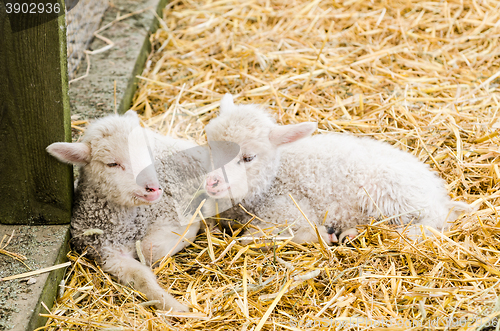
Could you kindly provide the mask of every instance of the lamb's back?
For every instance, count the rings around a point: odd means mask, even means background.
[[[414,156],[388,144],[368,137],[357,137],[347,134],[336,134],[332,133],[313,136],[290,145],[283,149],[281,159],[281,165],[277,176],[280,181],[284,181],[287,186],[296,183],[306,187],[316,187],[326,181],[334,184],[337,189],[343,189],[343,186],[365,185],[374,180],[396,182],[406,185],[420,185],[423,180],[431,182],[435,185],[442,185],[443,181],[432,171],[428,165],[420,161]]]
[[[394,205],[394,212],[401,212],[401,205],[407,209],[424,208],[430,212],[443,214],[447,209],[448,196],[443,180],[425,164],[409,153],[400,150],[386,143],[366,137],[357,137],[347,134],[335,134],[331,133],[313,136],[289,145],[282,152],[280,168],[274,183],[269,191],[268,196],[277,196],[290,193],[308,198],[315,210],[319,210],[323,213],[327,208],[337,212],[338,219],[352,219],[354,223],[359,223],[370,213],[380,215],[371,199],[383,202],[386,197],[393,205],[386,206],[390,212]]]

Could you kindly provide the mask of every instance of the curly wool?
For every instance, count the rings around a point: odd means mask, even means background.
[[[76,190],[71,226],[72,242],[75,249],[81,253],[86,250],[89,257],[95,259],[105,271],[117,277],[123,284],[132,283],[151,300],[159,301],[156,306],[161,309],[172,308],[177,311],[188,311],[187,307],[178,302],[160,286],[150,268],[137,261],[136,242],[141,239],[141,249],[150,264],[168,254],[174,254],[193,241],[199,228],[198,218],[191,223],[185,221],[192,218],[193,207],[188,204],[200,202],[191,198],[199,188],[199,179],[204,177],[206,162],[201,152],[189,152],[196,144],[159,135],[140,127],[136,112],[128,112],[123,116],[108,116],[90,125],[81,143],[55,143],[47,147],[48,152],[63,162],[80,165],[80,177]],[[178,240],[181,233],[185,233],[184,240]]]
[[[179,202],[172,197],[186,196],[185,191],[189,190],[187,177],[192,178],[192,174],[203,175],[203,169],[197,160],[184,156],[184,160],[177,160],[172,156],[181,151],[198,146],[194,143],[154,134],[155,141],[154,164],[158,179],[164,192],[160,202],[151,205],[125,206],[115,201],[121,199],[109,199],[110,195],[117,195],[124,194],[108,182],[97,182],[92,174],[96,170],[87,165],[80,167],[80,177],[75,194],[72,220],[71,224],[72,242],[77,251],[82,252],[87,249],[89,257],[101,263],[106,259],[104,247],[115,247],[136,257],[135,244],[136,240],[144,240],[149,226],[149,232],[155,232],[154,223],[158,226],[171,228],[171,232],[178,232],[181,227],[177,211]],[[88,130],[82,142],[94,147],[93,153],[121,153],[126,154],[126,145],[123,140],[119,139],[120,133],[126,137],[128,132],[135,128],[137,124],[124,116],[109,116],[95,122]],[[113,136],[119,145],[104,147],[103,137]],[[83,235],[89,229],[102,229],[102,234]],[[199,225],[195,224],[193,228]]]

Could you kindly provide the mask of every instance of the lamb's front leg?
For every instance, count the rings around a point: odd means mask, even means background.
[[[191,224],[184,235],[183,239],[179,242],[180,238],[187,228],[187,225],[181,226],[174,226],[171,224],[164,224],[160,225],[156,224],[152,224],[149,228],[147,233],[141,242],[142,250],[147,263],[151,264],[167,255],[167,254],[174,255],[188,245],[195,239],[201,223],[197,221]]]
[[[158,283],[154,274],[150,268],[142,264],[134,258],[130,252],[121,252],[115,249],[107,249],[106,259],[102,262],[102,269],[107,272],[118,278],[121,283],[126,284],[133,284],[134,288],[146,295],[149,300],[156,300],[160,302],[155,305],[158,309],[168,310],[171,309],[181,312],[188,312],[189,308],[179,302],[171,295],[164,290]]]

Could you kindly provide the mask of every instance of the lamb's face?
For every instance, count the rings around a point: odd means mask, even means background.
[[[233,199],[241,200],[251,193],[258,187],[269,182],[269,178],[265,175],[270,172],[270,166],[275,164],[277,154],[274,147],[269,145],[266,141],[262,141],[257,137],[244,141],[233,139],[223,139],[226,137],[219,137],[214,139],[209,138],[209,145],[214,145],[213,142],[218,141],[229,141],[238,144],[240,147],[239,153],[231,161],[209,173],[206,178],[205,185],[205,190],[207,194],[215,198],[222,198],[230,195]],[[217,154],[212,152],[213,158]]]
[[[220,198],[230,195],[237,200],[247,197],[246,195],[267,180],[265,173],[269,166],[274,164],[278,154],[275,147],[269,140],[269,133],[274,124],[271,118],[262,110],[252,105],[233,105],[232,100],[225,97],[222,101],[220,115],[209,123],[205,128],[209,144],[220,141],[236,143],[240,148],[238,155],[230,162],[208,174],[205,184],[205,190],[211,197]]]
[[[140,127],[136,114],[128,114],[124,116],[110,116],[97,121],[89,127],[81,143],[56,143],[49,146],[47,151],[64,162],[82,165],[83,172],[90,185],[95,188],[108,200],[119,205],[127,207],[153,203],[159,201],[162,195],[162,191],[157,178],[153,163],[153,157],[151,153],[153,149],[152,140],[147,138],[149,132]]]
[[[91,160],[85,169],[93,183],[101,189],[103,194],[110,200],[120,205],[129,206],[153,203],[159,200],[163,194],[157,178],[153,163],[153,157],[149,155],[148,146],[141,135],[144,131],[141,127],[136,127],[136,131],[125,131],[121,130],[118,132],[100,139],[95,139],[91,141]]]
[[[209,123],[205,128],[208,143],[220,141],[236,143],[240,146],[240,152],[237,157],[223,167],[215,170],[208,175],[205,182],[205,191],[212,197],[221,198],[230,194],[233,198],[242,199],[265,188],[270,184],[279,165],[279,147],[284,144],[292,142],[309,135],[316,129],[316,123],[303,123],[298,125],[278,126],[269,114],[254,105],[234,105],[231,95],[227,95],[222,99],[220,115]]]

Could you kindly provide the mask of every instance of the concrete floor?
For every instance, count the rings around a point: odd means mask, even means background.
[[[38,226],[16,225],[0,225],[0,240],[4,238],[1,248],[8,252],[22,255],[27,258],[22,262],[4,253],[0,253],[0,278],[16,275],[56,265],[66,261],[67,245],[69,234],[69,225]],[[0,330],[33,330],[45,321],[39,319],[38,313],[48,313],[43,307],[42,302],[48,307],[52,307],[57,287],[64,274],[66,268],[61,268],[53,271],[18,279],[4,281],[0,279]],[[5,244],[12,235],[9,245]]]

